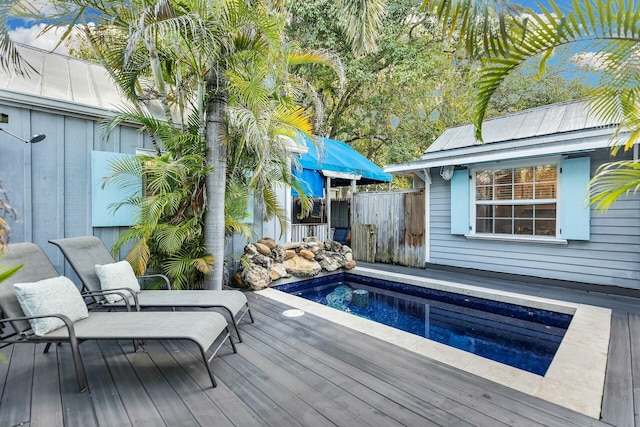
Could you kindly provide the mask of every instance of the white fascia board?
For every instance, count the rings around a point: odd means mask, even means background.
[[[359,180],[363,177],[362,176],[357,174],[344,172],[331,171],[325,170],[321,170],[322,174],[326,177],[331,178],[343,179],[352,180]]]
[[[50,98],[5,90],[0,90],[0,102],[11,105],[49,112],[58,112],[67,115],[96,118],[104,118],[113,116],[115,113],[115,109],[109,109]]]
[[[383,168],[386,173],[406,174],[433,167],[482,163],[504,160],[539,157],[553,155],[558,155],[584,151],[589,151],[610,146],[610,138],[612,134],[612,129],[599,129],[594,131],[572,135],[572,140],[567,140],[565,135],[556,135],[544,138],[537,138],[526,145],[522,145],[522,142],[512,143],[489,144],[463,149],[428,153],[420,160],[410,162],[388,165]]]

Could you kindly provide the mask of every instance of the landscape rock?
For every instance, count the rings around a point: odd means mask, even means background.
[[[356,261],[352,261],[346,263],[344,266],[345,269],[352,269],[356,267]]]
[[[324,270],[331,272],[343,267],[346,263],[345,258],[340,254],[335,252],[331,252],[323,251],[319,260],[317,254],[316,259]]]
[[[244,248],[244,253],[248,255],[254,255],[257,253],[258,253],[257,249],[255,245],[251,243],[248,243]]]
[[[271,268],[270,276],[272,281],[277,280],[281,278],[290,277],[283,263],[274,263],[272,270]]]
[[[280,245],[276,245],[271,251],[271,256],[276,263],[280,263],[284,261],[286,254],[286,250]]]
[[[299,254],[300,256],[309,260],[313,260],[315,256],[314,257],[314,253],[309,250],[304,249],[302,250],[301,250]]]
[[[284,255],[284,260],[287,260],[292,258],[297,255],[295,251],[293,250],[286,250],[285,257]]]
[[[269,271],[273,268],[274,261],[271,257],[263,255],[260,253],[253,256],[250,261],[251,263],[262,267]]]
[[[242,278],[245,285],[251,290],[255,291],[264,289],[268,287],[271,282],[270,271],[258,265],[254,264],[250,264],[249,267],[244,269],[242,273]]]
[[[340,249],[340,253],[344,254],[343,255],[347,253],[352,253],[352,248],[346,245],[342,245],[342,248]]]
[[[303,237],[303,242],[306,243],[312,242],[321,243],[319,239],[317,237],[313,236]]]
[[[283,243],[279,246],[281,246],[286,250],[294,250],[299,248],[301,244],[301,242],[286,242],[288,243]]]
[[[348,252],[343,255],[347,263],[353,261],[353,254],[350,252]]]
[[[326,240],[324,243],[324,249],[328,251],[337,252],[341,250],[343,245],[340,243],[333,240]]]
[[[271,249],[267,246],[265,244],[259,243],[256,242],[254,245],[259,253],[264,255],[267,256],[271,256]]]
[[[316,253],[322,250],[322,247],[318,245],[316,246],[312,246],[310,249],[311,252],[315,254]]]
[[[276,245],[276,243],[274,239],[272,238],[266,237],[264,237],[257,241],[257,243],[263,244],[269,248],[271,251]]]
[[[298,277],[311,277],[315,276],[321,272],[322,268],[318,262],[314,260],[310,260],[297,256],[292,258],[285,261],[284,264],[287,272],[292,275]]]

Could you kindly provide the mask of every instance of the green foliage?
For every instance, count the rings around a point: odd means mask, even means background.
[[[435,15],[449,30],[449,35],[458,34],[466,43],[467,51],[482,57],[483,61],[475,87],[477,91],[474,108],[474,120],[477,136],[481,137],[481,127],[490,101],[506,79],[525,63],[536,57],[539,61],[539,69],[543,72],[557,48],[580,44],[581,48],[591,54],[591,69],[599,72],[600,81],[588,96],[592,113],[605,123],[618,123],[618,128],[611,141],[630,150],[640,135],[640,88],[637,70],[637,55],[640,38],[640,16],[635,2],[630,3],[622,0],[610,1],[573,0],[570,6],[562,9],[552,0],[548,0],[549,7],[540,6],[542,13],[538,14],[529,9],[496,7],[505,5],[485,0],[425,0],[424,5],[426,11]],[[623,162],[602,168],[591,183],[592,203],[605,210],[618,197],[635,187],[635,167]],[[478,22],[491,22],[491,25],[479,26]],[[473,40],[482,40],[481,49]]]
[[[473,117],[471,107],[475,94],[471,83],[477,75],[477,63],[460,52],[453,49],[442,35],[442,27],[428,17],[423,18],[421,8],[412,1],[395,1],[388,5],[376,51],[362,57],[353,57],[340,23],[340,10],[332,0],[320,0],[312,2],[298,2],[290,7],[291,17],[287,30],[290,38],[297,41],[306,49],[334,49],[343,59],[347,81],[344,91],[338,92],[332,86],[332,76],[316,68],[301,67],[300,72],[313,82],[326,108],[326,119],[319,132],[329,137],[346,141],[364,155],[379,164],[398,163],[417,159],[446,128],[470,122]],[[489,105],[488,116],[496,115],[551,103],[575,99],[586,94],[586,90],[580,82],[566,82],[560,74],[548,75],[543,79],[539,78],[535,70],[525,69],[506,80]],[[396,179],[393,186],[408,185]]]

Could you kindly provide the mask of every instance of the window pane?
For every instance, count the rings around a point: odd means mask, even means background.
[[[498,218],[511,218],[513,215],[513,206],[511,205],[497,205],[495,208],[495,216]]]
[[[495,233],[498,234],[512,234],[512,220],[510,219],[496,219],[495,222]]]
[[[499,170],[495,171],[495,183],[498,184],[512,184],[513,180],[513,172],[512,168],[507,170]]]
[[[512,200],[512,187],[511,185],[505,186],[506,185],[502,185],[498,186],[495,186],[495,200]]]
[[[516,205],[514,208],[514,216],[515,218],[524,219],[533,219],[533,215],[534,209],[532,205]]]
[[[476,173],[476,185],[489,185],[493,183],[493,171],[480,171]]]
[[[515,233],[513,234],[522,235],[533,235],[533,220],[516,220],[515,223]]]
[[[533,184],[516,184],[514,187],[514,200],[533,200]]]
[[[555,182],[557,178],[557,169],[555,165],[546,165],[542,166],[537,166],[535,172],[535,182],[548,182],[552,181]]]
[[[519,183],[529,183],[533,182],[533,177],[534,173],[532,167],[527,167],[529,168],[521,168],[515,169],[514,174],[514,181],[516,184]]]
[[[556,219],[556,204],[546,204],[542,205],[535,205],[535,219]]]
[[[493,187],[487,186],[478,186],[476,189],[476,200],[492,200],[493,198]]]
[[[493,220],[489,218],[477,218],[476,223],[476,232],[479,233],[493,233],[492,224]]]
[[[535,199],[556,199],[556,183],[535,183]]]
[[[556,220],[535,220],[535,235],[544,236],[555,236],[556,232]]]
[[[491,218],[493,215],[493,205],[477,205],[476,208],[476,217],[479,218]]]

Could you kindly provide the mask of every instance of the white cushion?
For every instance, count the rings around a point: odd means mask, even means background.
[[[74,322],[88,317],[88,311],[82,296],[73,282],[64,276],[60,276],[31,283],[17,283],[13,285],[20,305],[27,316],[33,316],[53,314],[61,314],[69,317]],[[54,317],[29,320],[34,333],[41,336],[64,326],[64,322],[61,319]]]
[[[95,270],[100,282],[102,290],[106,290],[124,288],[129,288],[136,292],[140,292],[140,286],[137,278],[130,264],[126,261],[121,261],[119,262],[102,265],[95,265]],[[123,299],[121,295],[115,294],[104,295],[108,302],[113,303]]]

